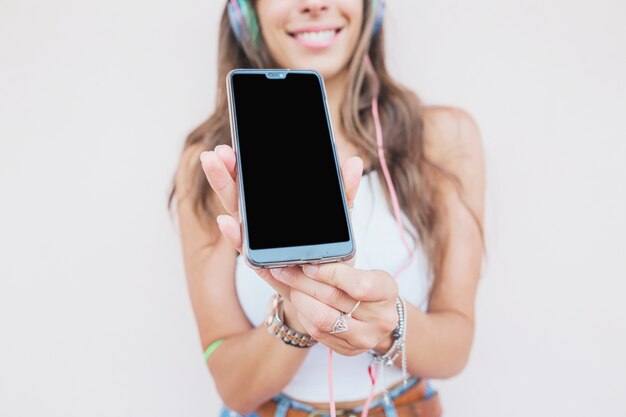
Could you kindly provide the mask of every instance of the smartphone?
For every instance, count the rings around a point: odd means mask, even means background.
[[[322,76],[314,70],[263,69],[234,69],[227,74],[227,85],[232,143],[237,159],[240,215],[242,223],[242,252],[247,264],[254,269],[280,267],[297,264],[339,261],[350,259],[356,253],[348,208],[346,202]]]

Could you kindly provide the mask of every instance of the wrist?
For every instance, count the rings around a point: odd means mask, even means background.
[[[394,337],[394,333],[397,333],[399,328],[400,322],[400,318],[396,307],[394,307],[395,316],[397,319],[396,323],[396,327],[390,332],[385,335],[373,349],[377,354],[383,355],[391,349],[396,339]]]
[[[397,357],[401,354],[401,363],[404,385],[406,386],[408,379],[406,348],[406,340],[407,322],[408,314],[406,301],[398,295],[396,302],[396,306],[398,313],[398,322],[390,337],[394,340],[389,349],[383,353],[372,349],[367,352],[370,356],[370,365],[375,362],[379,363],[381,367],[383,382],[384,380],[384,371],[386,367],[393,366]],[[377,348],[384,348],[387,346],[382,346],[380,342]],[[385,388],[385,398],[387,399],[387,392]]]
[[[309,335],[308,333],[297,317],[297,312],[295,308],[292,303],[285,299],[283,302],[283,316],[282,320],[285,325],[301,333]]]
[[[391,348],[394,342],[394,340],[391,335],[393,333],[389,333],[373,348],[375,352],[381,355],[382,355],[389,351]]]
[[[381,356],[387,355],[393,350],[398,348],[398,344],[402,341],[398,340],[402,337],[403,327],[405,324],[404,312],[400,296],[396,300],[396,304],[394,311],[396,312],[395,317],[397,319],[395,328],[385,335],[378,343],[375,347],[369,351],[373,354],[377,354]]]
[[[308,348],[318,343],[317,340],[313,339],[310,335],[288,326],[284,322],[285,317],[284,306],[284,299],[278,292],[272,296],[271,303],[272,309],[266,320],[266,325],[267,331],[288,345],[303,348]]]

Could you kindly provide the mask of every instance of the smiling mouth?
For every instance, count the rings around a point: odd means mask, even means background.
[[[343,28],[337,28],[335,29],[329,29],[313,31],[288,32],[289,35],[295,39],[307,42],[324,42],[329,40],[335,37]]]

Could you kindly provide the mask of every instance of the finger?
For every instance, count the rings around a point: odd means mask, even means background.
[[[202,166],[206,176],[211,186],[218,196],[225,210],[238,221],[240,220],[238,206],[238,201],[237,186],[220,157],[213,151],[203,151],[201,155]]]
[[[350,345],[348,341],[340,338],[335,337],[329,338],[322,334],[316,333],[316,329],[299,311],[297,314],[298,319],[308,333],[311,331],[317,334],[320,339],[315,339],[335,352],[345,356],[355,356],[366,352],[370,349],[356,349]]]
[[[357,300],[374,302],[375,301],[384,301],[391,298],[395,299],[398,292],[398,287],[396,281],[390,276],[382,271],[358,269],[344,263],[339,262],[329,263],[316,265],[308,264],[302,266],[303,273],[313,279],[318,280],[334,287],[340,288],[353,298]]]
[[[342,174],[344,185],[344,189],[348,206],[351,207],[353,203],[362,177],[363,167],[363,162],[360,157],[354,156],[345,161],[342,167]]]
[[[219,228],[222,234],[233,247],[240,253],[242,253],[242,245],[241,224],[235,220],[232,216],[228,215],[218,215],[216,219]]]
[[[233,150],[230,146],[226,145],[217,145],[214,150],[217,155],[221,159],[229,173],[236,183],[237,172],[236,174],[236,158],[235,154]]]
[[[353,255],[349,258],[343,261],[340,261],[352,267],[354,267],[356,260],[356,250]]]
[[[287,285],[275,279],[271,274],[269,269],[260,269],[255,272],[263,279],[272,287],[284,298],[289,301],[291,301],[291,293],[292,289]]]
[[[297,290],[292,290],[291,295],[291,300],[298,312],[298,318],[302,317],[305,320],[301,322],[311,336],[319,341],[323,341],[328,345],[337,345],[351,350],[356,349],[367,349],[376,345],[377,341],[367,322],[359,320],[354,317],[348,317],[344,316],[348,329],[339,333],[330,333],[333,329],[338,319],[341,315],[341,312]]]
[[[219,215],[217,218],[217,222],[221,232],[230,244],[242,255],[241,236],[241,225],[232,217],[228,215]],[[277,280],[273,277],[268,269],[260,269],[254,271],[287,300],[290,300],[290,295],[291,287]]]
[[[346,196],[346,203],[350,209],[349,212],[350,218],[352,218],[352,207],[361,181],[363,170],[363,162],[361,158],[354,156],[345,161],[342,167],[342,175],[344,183],[344,189]],[[353,267],[356,260],[356,253],[349,259],[342,261]]]
[[[357,300],[349,296],[345,291],[309,277],[305,275],[300,267],[291,267],[287,268],[279,268],[271,270],[272,275],[279,281],[287,285],[292,288],[304,293],[330,307],[347,313],[351,311],[357,303]],[[361,320],[368,320],[373,318],[371,312],[368,311],[367,306],[362,302],[354,312],[353,316]]]

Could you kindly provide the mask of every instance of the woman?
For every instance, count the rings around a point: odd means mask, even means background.
[[[393,81],[385,69],[382,23],[383,5],[375,0],[229,0],[222,16],[219,37],[218,91],[215,112],[187,138],[170,200],[176,199],[188,288],[207,363],[224,404],[222,415],[256,414],[262,417],[330,414],[334,404],[329,396],[326,351],[336,351],[332,366],[336,414],[358,414],[367,409],[370,416],[440,415],[439,397],[427,378],[449,378],[459,373],[467,362],[473,337],[475,296],[482,263],[484,182],[481,138],[476,124],[469,114],[457,108],[424,106],[412,92]],[[224,79],[232,68],[309,68],[323,74],[348,205],[354,206],[351,215],[358,253],[352,262],[264,270],[255,274],[242,260],[234,154],[232,150]],[[318,342],[303,349],[283,342],[267,331],[268,303],[274,293],[282,294],[282,322],[289,328]],[[405,225],[413,240],[409,265],[398,273],[407,257],[402,231],[396,229],[392,212],[393,196],[382,174],[387,163]],[[387,354],[397,340],[403,340],[404,364],[399,354],[389,367],[368,376],[370,360]],[[347,332],[330,333],[340,316],[349,311]],[[382,126],[385,162],[378,157],[376,123]],[[405,384],[401,367],[412,377]],[[372,116],[376,106],[380,117]]]

